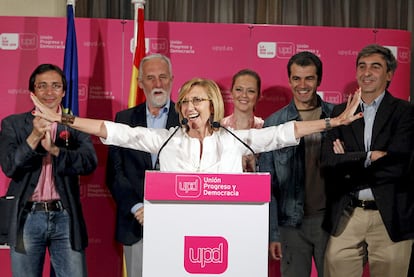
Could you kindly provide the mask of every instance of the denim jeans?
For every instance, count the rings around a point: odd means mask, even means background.
[[[25,253],[16,252],[14,247],[11,248],[12,273],[14,277],[41,277],[42,275],[45,258],[46,249],[49,250],[50,259],[54,269],[56,277],[67,277],[72,276],[80,277],[87,276],[86,265],[85,252],[72,250],[70,242],[70,218],[66,210],[54,212],[32,211],[28,214],[24,227],[23,238]]]

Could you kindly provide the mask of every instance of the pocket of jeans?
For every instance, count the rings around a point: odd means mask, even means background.
[[[288,164],[291,160],[294,153],[293,151],[296,150],[292,147],[287,147],[277,150],[275,153],[275,161],[277,161],[277,163],[283,166],[284,165]]]
[[[17,199],[13,196],[7,195],[9,196],[6,196],[0,197],[0,219],[1,217],[0,224],[0,244],[7,244],[9,241],[9,233],[10,227],[17,219],[16,220],[17,204]]]

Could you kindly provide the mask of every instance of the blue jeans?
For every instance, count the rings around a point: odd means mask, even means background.
[[[54,212],[30,211],[24,225],[23,238],[25,253],[16,252],[13,246],[10,250],[11,256],[13,277],[41,277],[45,258],[46,248],[48,248],[51,262],[53,266],[56,277],[67,277],[72,276],[80,277],[87,276],[85,253],[84,251],[75,251],[71,248],[70,239],[70,218],[66,210]]]

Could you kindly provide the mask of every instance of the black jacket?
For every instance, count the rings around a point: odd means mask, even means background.
[[[414,147],[414,109],[412,105],[405,101],[395,98],[387,90],[377,111],[372,132],[371,149],[376,150],[386,151],[387,155],[374,162],[368,167],[363,166],[367,155],[364,144],[364,119],[358,120],[349,125],[335,128],[328,132],[327,138],[324,143],[323,160],[328,201],[323,227],[333,235],[339,235],[341,231],[339,227],[340,220],[345,210],[352,211],[350,204],[353,193],[363,188],[371,188],[384,224],[391,239],[395,242],[414,238],[414,186],[409,177],[413,169],[410,161]],[[345,154],[333,154],[332,143],[337,138],[344,142]],[[338,115],[345,109],[345,103],[334,107],[332,118]]]
[[[116,219],[116,232],[115,236],[116,240],[125,245],[131,245],[139,241],[142,237],[142,227],[131,212],[131,208],[138,203],[143,203],[144,195],[144,179],[146,170],[153,170],[151,155],[145,152],[123,148],[115,146],[110,146],[108,153],[106,177],[106,183],[114,198],[117,206]],[[138,126],[147,127],[146,116],[146,105],[144,103],[135,107],[118,112],[114,121],[129,125],[133,127]],[[175,111],[173,101],[170,105],[167,122],[167,129],[174,127],[179,125],[178,115]]]
[[[0,160],[3,171],[7,177],[12,178],[6,195],[14,195],[18,201],[17,208],[14,212],[9,229],[9,244],[16,247],[17,251],[24,251],[22,232],[27,213],[23,210],[26,203],[33,193],[37,184],[42,167],[42,160],[46,153],[45,149],[40,145],[33,151],[26,141],[33,128],[33,115],[29,112],[8,116],[2,120],[0,136]],[[86,226],[81,207],[80,196],[79,175],[87,175],[93,172],[97,166],[97,157],[90,136],[86,134],[62,125],[58,123],[55,144],[60,150],[58,157],[52,157],[52,164],[54,181],[64,207],[68,212],[71,222],[70,239],[73,250],[81,250],[87,247],[88,241]],[[60,137],[63,131],[69,131],[68,142]]]

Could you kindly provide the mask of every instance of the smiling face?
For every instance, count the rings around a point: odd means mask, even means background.
[[[214,81],[208,79],[198,78],[193,78],[182,85],[179,92],[178,99],[175,106],[175,110],[179,115],[180,121],[184,118],[188,120],[188,124],[186,124],[187,133],[192,137],[197,137],[201,139],[212,134],[212,131],[218,131],[219,128],[212,129],[211,123],[216,122],[220,122],[224,116],[224,104],[220,89]]]
[[[213,107],[209,98],[206,90],[202,86],[194,85],[185,95],[180,102],[181,111],[182,117],[188,119],[189,133],[190,134],[195,131],[203,134],[211,130],[211,124],[210,119],[213,112]]]
[[[386,89],[388,82],[390,82],[394,73],[390,71],[387,72],[387,64],[385,60],[381,54],[371,54],[373,55],[364,56],[359,59],[357,65],[356,78],[361,89],[362,93],[362,97],[368,96],[372,99],[374,99],[382,93]]]
[[[290,68],[291,73],[289,79],[289,84],[293,94],[293,98],[297,109],[307,109],[315,107],[317,104],[317,100],[316,93],[318,85],[318,81],[317,70],[315,65],[302,66],[293,63]]]
[[[61,75],[55,71],[47,71],[36,75],[34,83],[34,93],[41,103],[53,111],[57,111],[60,105],[65,94],[64,88],[63,87],[63,83]]]
[[[257,80],[253,76],[247,75],[241,75],[236,79],[232,88],[231,92],[233,99],[234,109],[242,112],[249,113],[253,113],[255,107],[259,97],[259,94]]]

